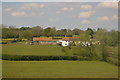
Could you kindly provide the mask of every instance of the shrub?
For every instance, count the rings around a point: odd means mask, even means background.
[[[109,63],[119,66],[120,66],[120,63],[118,59],[110,57],[108,57],[106,61]]]
[[[94,47],[86,46],[88,47],[84,46],[77,46],[74,48],[72,48],[72,51],[73,55],[76,55],[80,57],[85,57],[89,59],[90,60],[96,60],[96,56],[94,51],[93,53],[94,50],[92,48]]]

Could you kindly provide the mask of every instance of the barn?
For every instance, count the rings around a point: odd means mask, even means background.
[[[40,45],[44,44],[42,45],[49,44],[57,44],[57,41],[52,39],[51,37],[34,37],[33,39],[33,43],[36,44],[42,44]]]

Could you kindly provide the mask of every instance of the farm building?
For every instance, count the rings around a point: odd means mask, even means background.
[[[69,46],[70,42],[69,44],[69,41],[67,41],[59,40],[58,43],[59,45],[64,46]]]
[[[75,41],[79,38],[77,37],[65,37],[61,39],[64,41]]]
[[[63,46],[69,46],[70,43],[77,40],[77,37],[65,37],[60,40],[56,40],[50,37],[34,37],[33,39],[33,43],[36,44],[44,44],[42,45],[47,44],[59,44]]]
[[[64,37],[64,38],[62,38],[62,40],[59,40],[59,41],[61,43],[62,46],[69,46],[70,45],[70,43],[74,42],[75,43],[75,45],[78,45],[81,44],[83,46],[99,45],[100,43],[98,40],[95,40],[95,39],[94,40],[92,39],[90,40],[91,42],[88,41],[80,41],[80,40],[78,40],[79,37]],[[92,43],[91,42],[92,42]]]
[[[60,42],[62,46],[69,46],[70,42],[71,44],[72,42],[77,40],[79,38],[77,37],[66,37],[62,38],[62,40],[59,40],[59,44]]]
[[[34,37],[33,39],[33,43],[36,44],[57,44],[57,41],[52,39],[51,37]]]
[[[54,39],[51,37],[34,37],[33,40],[33,44],[39,44],[43,45],[47,44],[56,45],[58,44],[65,47],[65,46],[69,46],[70,44],[70,43],[74,42],[76,44],[74,45],[82,44],[80,45],[84,46],[96,45],[100,44],[100,42],[96,40],[90,40],[93,42],[91,43],[88,41],[79,41],[78,38],[80,37],[65,37],[59,40]]]

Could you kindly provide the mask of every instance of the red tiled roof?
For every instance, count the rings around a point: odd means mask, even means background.
[[[75,40],[79,38],[77,37],[66,37],[62,38],[62,40]]]
[[[50,38],[44,37],[37,38],[39,37],[35,37],[34,36],[33,41],[52,41],[54,39]]]

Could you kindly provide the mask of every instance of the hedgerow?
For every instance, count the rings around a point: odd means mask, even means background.
[[[90,59],[86,57],[74,56],[41,56],[27,55],[11,55],[3,54],[2,57],[3,60],[7,60],[20,61],[31,61],[38,60],[36,61],[50,60],[90,60]]]

